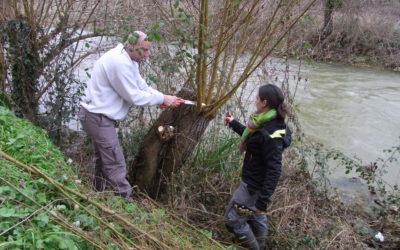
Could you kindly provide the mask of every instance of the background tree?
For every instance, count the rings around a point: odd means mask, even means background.
[[[7,99],[6,95],[4,95],[5,89],[5,83],[7,71],[7,67],[5,59],[5,56],[3,48],[3,43],[0,43],[0,103],[6,104],[10,102]],[[0,2],[0,27],[2,27],[7,20],[12,17],[13,17],[15,12],[15,8],[12,7],[12,2],[14,1],[8,0],[4,0]]]
[[[333,12],[342,6],[342,0],[324,0],[324,7],[325,5],[324,12],[324,22],[323,26],[321,30],[321,40],[323,40],[329,36],[333,31]]]
[[[111,34],[104,29],[109,27],[106,19],[99,23],[101,10],[107,7],[108,1],[102,0],[76,1],[49,0],[39,1],[17,0],[12,2],[15,12],[13,17],[3,21],[1,27],[2,31],[1,52],[5,61],[3,71],[3,92],[11,102],[13,108],[19,116],[24,117],[37,124],[41,124],[48,129],[52,131],[58,130],[63,122],[69,119],[75,108],[81,88],[72,87],[78,82],[72,73],[76,66],[86,57],[98,49],[81,52],[82,48],[91,46],[86,39]],[[4,7],[8,1],[2,1]]]

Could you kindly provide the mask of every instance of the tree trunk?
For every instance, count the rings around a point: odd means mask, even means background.
[[[13,18],[15,15],[15,11],[13,7],[14,5],[15,7],[15,3],[12,2],[15,0],[1,0],[0,3],[0,23],[2,23],[10,18]]]
[[[11,4],[12,0],[1,0],[0,3],[0,26],[2,29],[5,23],[8,19],[13,17],[14,12]],[[4,41],[0,40],[0,91],[4,92],[6,87],[5,84],[7,69],[5,58],[3,42]]]
[[[0,90],[1,92],[5,92],[6,88],[6,75],[7,69],[5,60],[4,49],[2,42],[0,42]],[[1,22],[0,24],[1,26]]]
[[[333,30],[333,12],[334,10],[327,5],[324,11],[324,24],[322,30],[321,40],[323,40],[327,38],[328,36],[332,34]]]
[[[343,4],[343,0],[324,0],[324,24],[322,30],[321,40],[325,39],[332,34],[333,30],[333,15],[334,11],[342,7]]]
[[[198,114],[195,111],[195,107],[190,105],[182,105],[175,109],[168,109],[163,112],[147,134],[139,152],[133,164],[129,169],[128,177],[133,184],[138,185],[140,189],[146,192],[152,197],[157,198],[160,194],[165,193],[174,175],[182,166],[193,151],[199,140],[205,131],[209,123],[214,117],[204,117],[205,112]],[[188,89],[184,88],[176,95],[182,98],[191,100],[195,99],[194,92]],[[157,130],[160,126],[164,126],[166,132],[161,133]],[[175,127],[172,133],[167,126]]]
[[[16,115],[27,119],[36,124],[39,104],[35,94],[37,93],[39,73],[41,69],[40,58],[38,49],[35,44],[36,42],[36,34],[30,24],[25,17],[20,16],[10,20],[5,25],[5,33],[8,39],[8,60],[10,64],[10,70],[12,78],[11,98],[16,105]]]

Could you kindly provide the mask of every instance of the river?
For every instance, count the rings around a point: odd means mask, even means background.
[[[385,159],[389,156],[383,150],[400,145],[400,74],[392,72],[348,66],[329,64],[317,64],[312,67],[306,67],[304,70],[309,80],[306,87],[299,88],[299,95],[296,101],[299,105],[299,119],[306,134],[315,138],[322,143],[328,146],[339,150],[350,156],[355,155],[366,163],[375,161],[380,157]],[[398,183],[400,175],[399,163],[392,163],[388,169],[384,179],[390,184]],[[338,168],[337,174],[343,173],[343,169]]]
[[[308,81],[300,81],[296,94],[295,101],[301,126],[305,134],[315,139],[328,147],[339,150],[349,156],[357,156],[366,164],[373,162],[380,158],[386,159],[389,155],[382,151],[400,145],[400,73],[368,68],[364,68],[337,64],[315,63],[311,65],[301,65],[300,76]],[[390,184],[400,184],[400,162],[393,162],[387,169],[384,179]],[[339,165],[334,172],[334,177],[344,176],[345,168]],[[296,69],[298,68],[296,63],[290,62],[291,67],[294,71],[289,79],[294,83],[293,75],[297,75]],[[279,60],[275,60],[275,64],[279,64]]]

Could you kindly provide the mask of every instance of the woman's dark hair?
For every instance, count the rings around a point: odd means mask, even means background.
[[[285,118],[288,111],[286,104],[284,102],[284,97],[283,93],[281,89],[275,85],[271,84],[267,84],[262,86],[259,88],[259,96],[261,101],[266,100],[268,105],[271,109],[276,109],[279,117],[284,119]]]

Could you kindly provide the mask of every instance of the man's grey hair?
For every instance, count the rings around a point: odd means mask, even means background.
[[[130,45],[134,45],[138,44],[142,42],[146,39],[147,35],[144,32],[140,31],[135,31],[131,34],[129,34],[127,41]]]

